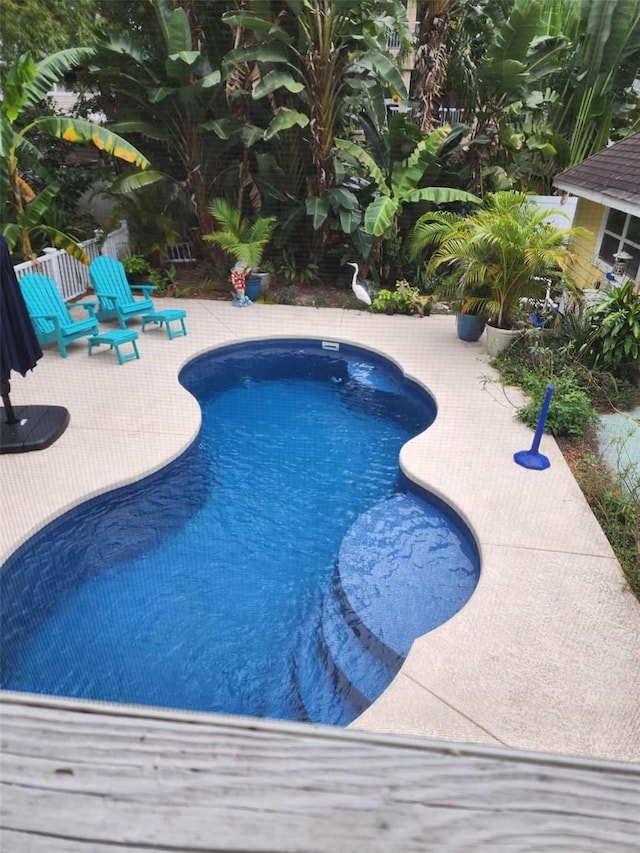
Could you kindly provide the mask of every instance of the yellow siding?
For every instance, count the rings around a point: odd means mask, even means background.
[[[577,256],[577,261],[572,272],[577,285],[583,289],[594,287],[595,283],[603,278],[603,273],[594,263],[596,255],[596,244],[603,217],[607,210],[604,206],[579,197],[574,218],[573,226],[583,228],[589,233],[585,236],[578,236],[573,238],[571,247]]]

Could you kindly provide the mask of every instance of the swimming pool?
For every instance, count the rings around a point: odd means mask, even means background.
[[[345,724],[380,694],[398,669],[414,637],[444,622],[468,600],[477,582],[480,563],[471,535],[453,513],[403,480],[398,468],[398,451],[409,438],[429,426],[436,414],[432,399],[387,361],[361,349],[332,343],[287,340],[231,346],[197,358],[183,369],[180,380],[199,400],[204,418],[200,437],[180,459],[146,480],[87,502],[48,525],[11,557],[2,571],[2,687],[105,700]]]

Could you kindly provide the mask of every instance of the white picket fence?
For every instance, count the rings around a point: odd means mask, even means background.
[[[22,262],[14,267],[18,279],[29,273],[37,273],[47,276],[55,281],[66,302],[85,293],[90,286],[88,267],[75,259],[65,251],[52,248],[45,248],[42,255],[35,261]],[[128,222],[121,220],[120,225],[115,231],[109,233],[103,242],[98,234],[93,238],[80,243],[90,260],[102,255],[122,259],[130,254]]]

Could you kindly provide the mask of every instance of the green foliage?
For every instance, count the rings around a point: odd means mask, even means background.
[[[414,258],[436,247],[426,268],[432,272],[443,267],[457,275],[459,296],[466,301],[466,311],[479,310],[491,316],[490,322],[500,328],[509,329],[514,327],[514,315],[523,298],[538,299],[545,295],[547,278],[570,285],[567,273],[575,256],[565,247],[569,237],[583,232],[578,229],[558,229],[547,221],[547,214],[528,202],[526,194],[504,191],[486,195],[483,207],[465,217],[439,211],[423,215],[416,224],[409,238],[409,254]],[[491,292],[489,297],[474,295],[485,288]]]
[[[156,265],[167,259],[169,247],[179,242],[185,232],[183,222],[189,222],[189,208],[184,194],[175,183],[165,178],[134,190],[120,191],[121,184],[116,181],[116,192],[112,188],[107,194],[116,201],[113,213],[115,219],[125,218],[128,222],[131,245],[134,251],[147,257]]]
[[[277,275],[283,278],[285,282],[289,285],[297,283],[301,285],[307,285],[312,284],[318,280],[319,276],[319,269],[316,263],[310,262],[303,266],[299,266],[293,254],[284,252],[282,261],[277,268]]]
[[[275,217],[258,217],[252,222],[244,218],[239,209],[221,197],[210,202],[209,211],[221,230],[210,234],[203,235],[205,240],[217,243],[225,252],[233,256],[237,262],[254,271],[259,269],[265,249],[271,238],[274,226],[276,221]]]
[[[390,170],[383,170],[369,152],[349,140],[335,139],[336,146],[347,158],[357,162],[364,171],[364,177],[371,183],[374,194],[365,211],[364,221],[366,232],[377,238],[395,231],[397,218],[406,203],[431,202],[437,204],[445,204],[453,202],[480,203],[480,198],[459,189],[436,186],[420,186],[428,170],[436,164],[438,151],[444,143],[450,129],[445,125],[419,141],[405,160],[393,162]]]
[[[187,295],[188,289],[181,289],[176,286],[176,269],[172,264],[169,268],[155,269],[151,270],[148,277],[149,282],[157,288],[156,294],[160,296],[166,296],[177,297]]]
[[[635,595],[640,598],[640,470],[637,465],[629,462],[625,446],[626,439],[622,437],[616,441],[617,460],[613,465],[613,474],[600,456],[595,454],[587,454],[581,459],[576,472],[576,478],[607,538],[612,546]]]
[[[545,431],[555,436],[580,436],[584,434],[587,425],[594,422],[595,417],[588,394],[583,390],[576,388],[569,373],[555,379],[554,390],[545,426]],[[546,392],[547,386],[539,376],[523,376],[523,386],[531,398],[530,402],[518,410],[518,417],[532,429],[536,427]]]
[[[46,4],[40,0],[2,0],[2,51],[4,63],[11,64],[23,53],[28,50],[35,56],[50,55],[78,44],[90,45],[96,40],[100,18],[96,16],[96,0],[47,0]]]
[[[548,385],[554,386],[554,392],[544,430],[556,436],[580,436],[595,419],[592,395],[595,383],[589,373],[579,363],[569,360],[559,345],[559,339],[547,336],[541,344],[540,332],[534,332],[515,344],[495,361],[505,383],[520,386],[531,401],[518,411],[518,417],[530,427],[535,429]]]
[[[44,235],[54,245],[64,249],[87,264],[88,259],[81,248],[72,237],[47,224],[46,218],[59,189],[42,167],[42,153],[27,137],[30,132],[71,142],[90,143],[100,150],[143,169],[149,166],[148,160],[133,146],[116,134],[87,120],[48,115],[36,115],[24,122],[25,112],[36,106],[46,95],[54,82],[61,80],[68,71],[93,56],[94,51],[88,48],[73,48],[51,55],[36,63],[28,53],[20,57],[6,75],[4,97],[0,106],[0,194],[9,209],[9,216],[2,217],[5,223],[3,230],[11,250],[19,243],[23,259],[31,259],[34,255],[31,239],[33,234]],[[43,177],[47,185],[38,193],[34,192],[26,177],[31,170]]]
[[[396,284],[396,290],[381,289],[373,301],[371,307],[372,312],[392,314],[396,313],[409,315],[419,313],[421,316],[429,312],[431,299],[423,297],[418,288],[412,287],[405,281],[399,280]]]
[[[126,275],[131,277],[138,276],[144,277],[148,276],[151,271],[151,267],[145,258],[141,255],[131,255],[124,258],[122,261]]]
[[[591,331],[587,340],[581,347],[579,352],[581,357],[592,366],[605,369],[622,378],[632,379],[640,373],[640,293],[634,292],[634,282],[630,280],[623,285],[613,287],[610,292],[604,294],[599,302],[587,311],[587,318],[591,325]]]

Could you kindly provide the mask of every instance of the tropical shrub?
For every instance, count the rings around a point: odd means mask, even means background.
[[[258,217],[252,222],[244,218],[239,208],[231,204],[223,198],[217,198],[210,203],[209,210],[220,230],[211,234],[204,235],[204,240],[215,242],[227,253],[246,268],[257,270],[260,266],[265,248],[270,241],[276,220],[275,217]]]
[[[392,314],[396,313],[409,315],[417,313],[421,316],[430,312],[431,299],[422,295],[417,287],[411,287],[406,281],[398,280],[394,292],[387,289],[381,289],[373,301],[370,309],[375,313],[383,313]]]
[[[502,329],[514,328],[514,316],[524,298],[537,299],[544,297],[548,278],[573,288],[567,274],[575,256],[566,248],[567,240],[583,231],[573,228],[559,229],[548,222],[546,213],[529,202],[526,194],[506,191],[487,194],[483,207],[464,217],[448,212],[439,211],[424,214],[415,225],[409,240],[409,250],[412,257],[419,256],[431,247],[435,249],[427,266],[428,272],[447,267],[458,276],[459,296],[465,300],[465,310],[488,313],[491,324]],[[479,288],[486,288],[491,292],[489,298],[475,296]]]
[[[587,425],[594,422],[595,416],[587,393],[574,385],[571,374],[567,373],[555,379],[553,384],[554,390],[545,424],[545,431],[555,436],[580,436],[584,434]],[[518,410],[518,418],[534,430],[536,427],[546,392],[548,386],[537,377],[534,383],[530,380],[528,392],[531,398],[530,402]]]
[[[151,269],[149,264],[143,256],[139,255],[132,255],[124,258],[122,261],[125,272],[128,278],[131,279],[144,277],[149,275]]]
[[[593,327],[588,339],[580,349],[580,355],[593,366],[603,368],[622,378],[632,379],[640,373],[640,294],[634,291],[634,282],[630,280],[623,285],[613,288],[594,306],[587,311],[587,316]]]
[[[18,248],[24,260],[34,257],[32,238],[34,234],[47,239],[53,245],[64,250],[88,264],[88,258],[75,239],[46,222],[61,187],[51,180],[42,165],[42,153],[30,138],[37,134],[76,143],[92,144],[100,150],[133,165],[140,170],[148,170],[149,162],[140,151],[113,132],[91,121],[54,115],[38,115],[35,109],[47,95],[53,83],[62,79],[67,72],[91,58],[95,52],[88,48],[75,48],[54,53],[37,63],[29,53],[22,55],[4,77],[3,99],[0,105],[0,194],[4,202],[2,230],[11,250]],[[38,175],[42,183],[37,191],[31,184],[33,175]],[[131,185],[142,179],[139,171],[131,177]],[[30,110],[32,114],[24,121]]]

